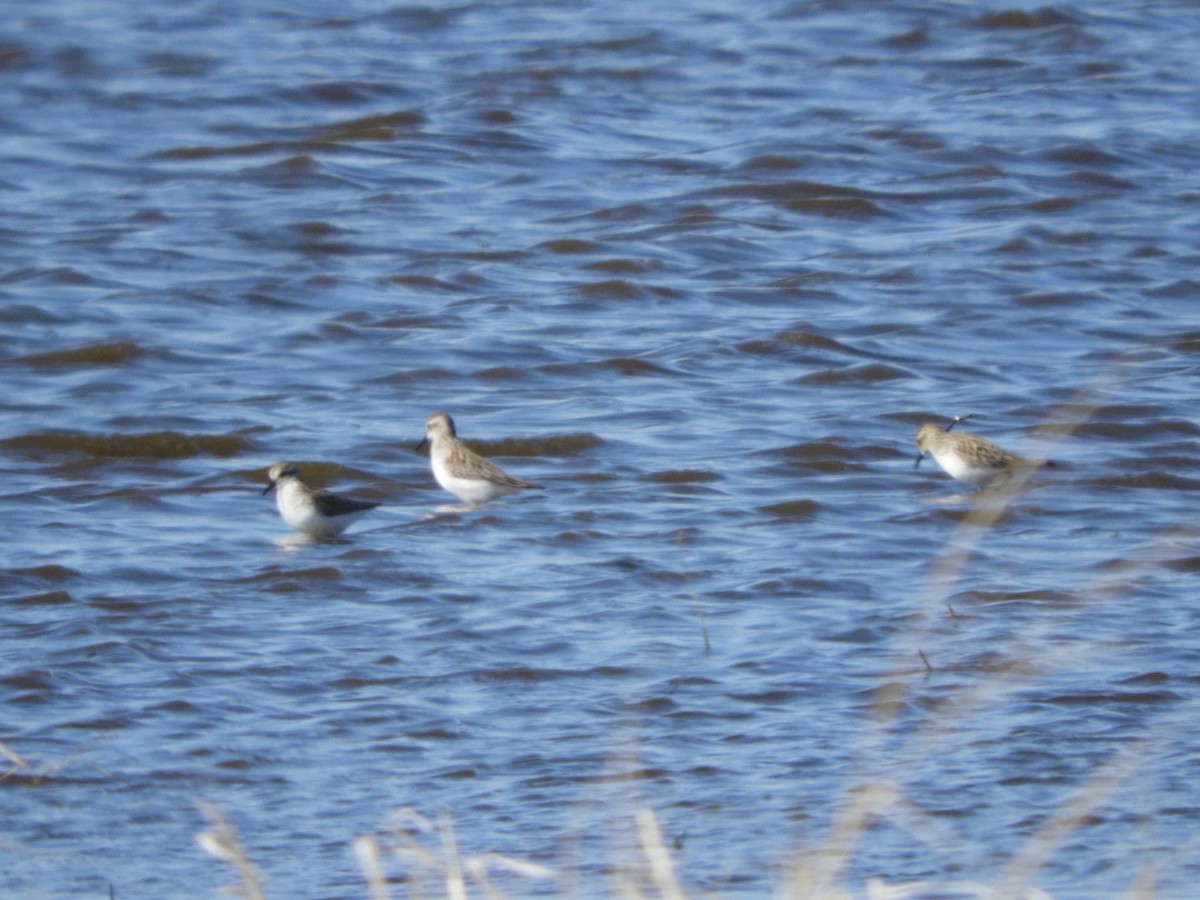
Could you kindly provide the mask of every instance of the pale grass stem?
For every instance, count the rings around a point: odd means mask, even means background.
[[[0,755],[10,763],[10,768],[0,773],[0,781],[18,777],[24,778],[29,783],[40,783],[45,779],[66,768],[76,761],[83,754],[79,752],[50,763],[33,763],[2,742],[0,742]]]
[[[705,612],[704,607],[696,591],[692,586],[692,577],[690,571],[684,570],[681,573],[689,589],[691,599],[696,616],[701,635],[705,653],[711,653],[711,645],[705,618]],[[685,547],[685,541],[686,529],[680,529],[676,534],[676,538],[681,554]]]
[[[390,833],[393,841],[390,845],[373,836],[360,837],[354,844],[355,855],[367,879],[372,900],[391,900],[384,860],[391,856],[408,863],[413,869],[406,880],[409,897],[418,898],[424,895],[431,881],[436,881],[439,889],[430,892],[450,900],[468,900],[470,884],[469,876],[489,897],[498,898],[502,896],[492,883],[491,872],[501,870],[531,879],[552,879],[557,877],[553,871],[543,866],[492,853],[462,857],[451,816],[446,812],[440,813],[436,825],[410,807],[395,812]],[[437,853],[427,849],[417,837],[423,834],[434,834],[438,843]]]
[[[353,851],[356,858],[365,875],[370,893],[371,900],[390,900],[391,895],[388,886],[386,873],[381,860],[381,848],[379,840],[373,835],[365,835],[356,839],[353,844]]]
[[[640,842],[650,868],[652,880],[663,900],[684,900],[685,895],[679,885],[675,874],[674,861],[663,839],[663,834],[656,816],[650,809],[643,809],[636,814],[636,821]]]
[[[214,806],[203,802],[199,804],[201,810],[209,819],[211,827],[197,836],[197,843],[209,854],[233,866],[241,880],[241,889],[246,900],[265,900],[262,874],[246,855],[232,827]]]
[[[466,900],[467,895],[465,882],[462,871],[461,858],[459,853],[457,839],[451,818],[447,811],[441,809],[438,816],[438,831],[441,837],[442,847],[442,856],[447,900]]]
[[[13,765],[14,771],[29,768],[29,763],[22,757],[2,742],[0,742],[0,754]]]

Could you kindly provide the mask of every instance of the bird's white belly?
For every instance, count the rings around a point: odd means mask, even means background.
[[[315,536],[330,536],[339,534],[360,514],[353,514],[334,517],[326,517],[319,512],[314,503],[293,485],[288,485],[277,492],[277,501],[279,512],[286,523],[292,527],[307,534]]]
[[[953,452],[948,452],[936,457],[938,464],[953,478],[961,482],[978,485],[996,476],[999,470],[991,467],[973,465],[964,459],[960,454]]]
[[[483,503],[515,491],[516,488],[496,483],[483,478],[469,478],[457,476],[451,472],[444,461],[436,459],[431,462],[435,478],[441,487],[467,503]]]

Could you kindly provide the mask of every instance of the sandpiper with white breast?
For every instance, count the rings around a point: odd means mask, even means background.
[[[325,538],[338,535],[350,524],[366,512],[377,507],[378,503],[362,501],[312,488],[304,481],[296,464],[287,461],[277,463],[268,472],[269,483],[262,493],[275,489],[278,509],[283,519],[294,528],[312,537]]]
[[[917,466],[926,453],[931,454],[940,467],[956,480],[984,488],[1000,485],[1016,474],[1028,472],[1051,463],[1018,456],[979,436],[964,432],[950,432],[954,425],[970,416],[957,417],[946,429],[931,423],[923,424],[917,434],[916,441],[919,453],[916,462]]]
[[[522,490],[541,489],[540,485],[510,475],[470,449],[458,438],[453,420],[446,412],[438,412],[428,418],[425,428],[425,438],[416,446],[417,451],[429,444],[432,471],[439,485],[466,503],[479,504]]]

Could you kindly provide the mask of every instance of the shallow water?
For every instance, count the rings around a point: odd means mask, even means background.
[[[653,809],[688,895],[755,896],[798,890],[797,866],[825,864],[834,881],[861,892],[868,881],[1038,886],[1061,898],[1115,895],[1144,878],[1162,896],[1188,896],[1200,869],[1195,495],[1200,483],[1194,403],[1200,359],[1198,62],[1200,7],[1179,3],[986,7],[967,4],[477,3],[420,6],[77,3],[49,0],[14,15],[0,49],[0,333],[0,463],[8,535],[0,568],[0,740],[9,751],[0,889],[7,896],[211,897],[236,874],[197,846],[208,803],[228,818],[273,897],[366,897],[352,842],[366,834],[393,844],[396,815],[451,816],[462,856],[496,853],[550,867],[557,880],[493,872],[505,894],[604,895],[646,875],[634,817]],[[1006,507],[967,494],[928,461],[914,470],[916,427],[971,412],[970,430],[1014,450],[1058,461]],[[437,487],[416,445],[427,414],[451,410],[464,439],[547,491],[465,511]],[[297,541],[261,494],[268,465],[298,459],[313,482],[385,504],[333,543]],[[414,867],[389,856],[384,869],[398,879]]]

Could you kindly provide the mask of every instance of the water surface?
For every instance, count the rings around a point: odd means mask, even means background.
[[[1055,897],[1109,897],[1149,883],[1158,897],[1189,896],[1198,872],[1196,531],[1200,309],[1196,237],[1200,133],[1195,96],[1200,8],[1179,2],[1088,5],[609,3],[314,4],[48,2],[14,11],[0,49],[0,375],[0,455],[7,540],[0,564],[0,740],[8,750],[1,891],[19,897],[213,897],[237,875],[197,845],[208,803],[229,820],[272,897],[366,897],[366,878],[351,849],[362,835],[440,853],[441,837],[412,823],[448,816],[464,858],[494,853],[547,867],[549,880],[492,870],[505,895],[597,896],[653,887],[635,822],[651,809],[688,896],[794,896],[823,877],[861,894],[869,883],[1042,888]],[[971,412],[974,433],[1058,463],[994,517],[928,461],[913,469],[918,425]],[[437,486],[415,446],[427,415],[452,412],[465,439],[546,492],[463,511]],[[385,504],[336,542],[297,542],[261,493],[269,464],[296,459],[313,482]],[[421,868],[386,854],[382,867],[397,880]]]

